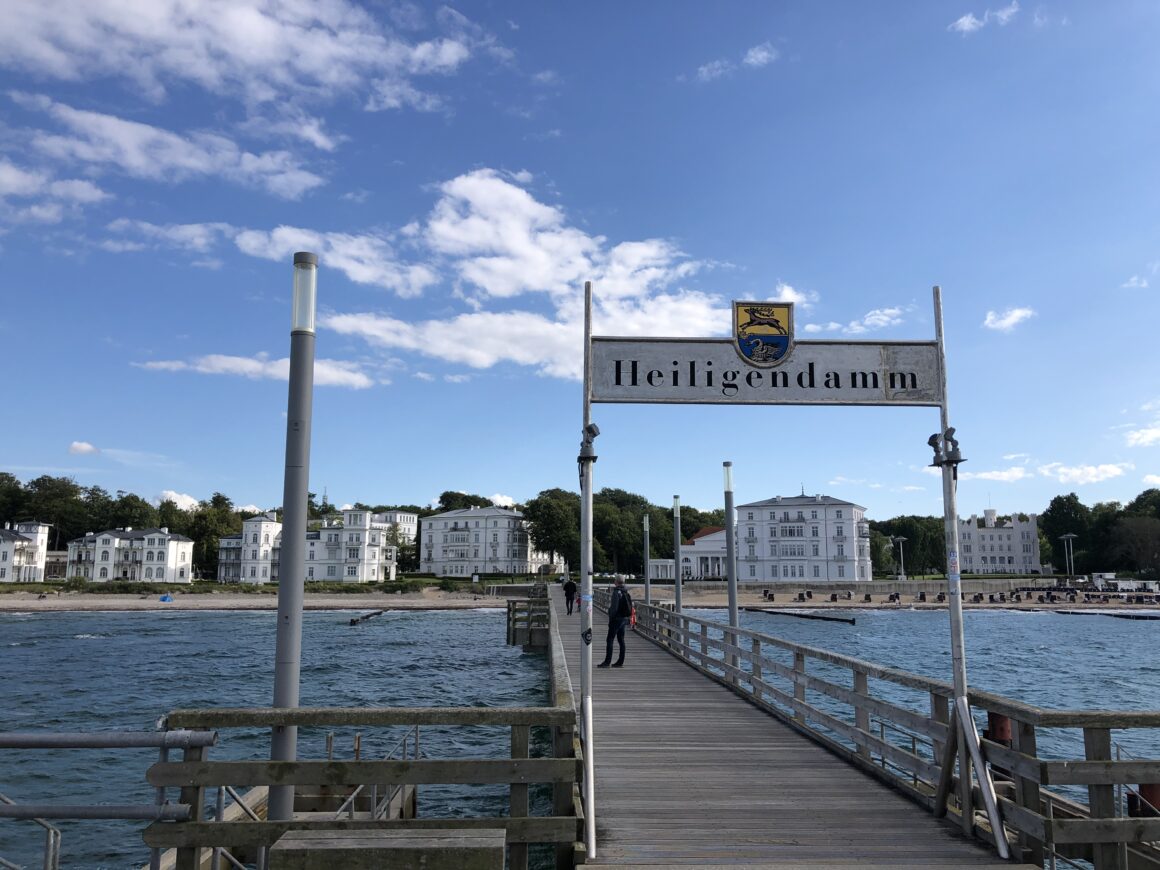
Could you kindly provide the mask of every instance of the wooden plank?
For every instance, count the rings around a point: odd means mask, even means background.
[[[1056,819],[1049,821],[1052,836],[1056,844],[1085,843],[1103,844],[1102,848],[1117,851],[1111,844],[1122,842],[1149,841],[1160,840],[1160,818]]]
[[[1134,784],[1151,782],[1160,776],[1160,761],[1151,760],[1105,761],[1086,760],[1082,761],[1051,761],[1043,762],[1043,778],[1039,781],[1045,785],[1059,785],[1063,784],[1082,785],[1101,785]]]
[[[874,867],[1010,867],[978,843],[965,840],[918,805],[852,765],[871,763],[833,740],[825,748],[786,724],[796,712],[827,717],[857,738],[864,732],[766,683],[785,665],[737,646],[739,657],[759,664],[760,674],[739,673],[740,682],[752,684],[755,694],[729,685],[736,670],[714,659],[712,678],[635,632],[629,632],[624,669],[596,671],[593,676],[597,854],[581,856],[592,866],[647,867]],[[570,672],[578,673],[580,643],[566,645]],[[698,643],[684,652],[693,663],[699,662]],[[687,617],[695,635],[704,622]],[[720,650],[723,644],[713,637],[707,645]],[[909,753],[889,745],[890,752]]]
[[[355,785],[364,783],[397,784],[489,784],[570,782],[577,778],[577,765],[573,759],[489,759],[455,760],[436,759],[406,761],[394,760],[372,761],[230,761],[175,763],[156,763],[147,770],[147,782],[156,787],[231,785],[235,786],[282,785]]]
[[[175,710],[166,717],[168,729],[189,728],[206,728],[271,727],[278,725],[314,726],[319,727],[423,725],[565,725],[575,721],[575,710],[570,707],[424,708],[329,708],[325,707],[277,708],[220,708]]]
[[[271,845],[289,830],[369,830],[392,829],[410,830],[481,829],[503,828],[506,832],[507,841],[523,843],[548,842],[572,843],[576,835],[576,819],[570,816],[562,817],[530,817],[519,819],[504,817],[391,820],[302,820],[271,822],[195,822],[186,823],[154,822],[145,828],[143,836],[146,846],[162,848],[177,848],[192,844],[229,847],[254,847]]]

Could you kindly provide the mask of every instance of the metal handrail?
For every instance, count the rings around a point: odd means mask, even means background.
[[[40,817],[29,819],[45,830],[45,839],[44,870],[58,870],[60,861],[61,841],[61,831]],[[23,870],[20,866],[7,861],[0,856],[0,865],[9,870]],[[16,805],[15,801],[0,792],[0,804],[11,806]]]

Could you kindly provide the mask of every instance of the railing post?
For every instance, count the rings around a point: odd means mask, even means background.
[[[1114,785],[1088,785],[1090,818],[1094,820],[1103,819],[1111,819],[1115,817]],[[1085,757],[1089,761],[1112,761],[1110,728],[1084,728]],[[1122,851],[1116,843],[1093,843],[1092,848],[1094,870],[1126,870],[1125,864],[1121,860]]]
[[[527,817],[529,808],[528,787],[527,783],[511,783],[510,788],[510,808],[509,815],[513,818]],[[512,724],[511,729],[511,759],[527,759],[529,754],[529,738],[530,726],[523,724]],[[526,843],[508,843],[509,859],[508,866],[510,870],[527,870],[528,847]]]
[[[708,626],[705,622],[700,625],[699,641],[700,649],[700,664],[702,668],[707,668],[709,659],[708,634]]]
[[[572,793],[575,782],[558,782],[553,785],[553,814],[558,817],[570,816],[573,811]],[[574,758],[573,746],[574,726],[553,726],[552,730],[554,747],[553,755],[557,758]],[[570,870],[574,865],[574,847],[572,843],[557,843],[555,848],[556,866],[557,870]]]
[[[1015,788],[1015,799],[1019,806],[1036,814],[1042,815],[1040,791],[1039,783],[1012,771]],[[1037,757],[1036,734],[1034,725],[1018,720],[1012,720],[1012,748],[1016,751],[1032,757]],[[1022,860],[1042,867],[1044,859],[1044,843],[1028,835],[1021,832],[1018,840],[1019,846],[1023,854]]]
[[[868,694],[868,674],[864,671],[855,668],[853,672],[853,684],[854,692],[861,698],[866,698]],[[862,734],[868,736],[870,724],[869,712],[865,706],[860,703],[855,706],[855,725]],[[858,754],[866,759],[870,757],[869,745],[865,742],[860,742],[857,749]]]
[[[805,674],[806,666],[805,654],[796,650],[794,653],[794,668],[795,674]],[[795,678],[794,685],[794,696],[796,700],[804,704],[806,695],[804,683]],[[794,718],[800,722],[805,722],[805,714],[801,711],[795,711]]]
[[[933,691],[930,694],[930,716],[933,721],[949,726],[950,718],[947,701],[945,697]],[[945,742],[934,738],[932,745],[934,759],[937,763],[942,757],[945,747]]]
[[[751,655],[751,683],[753,696],[759,701],[763,701],[763,692],[757,682],[762,679],[761,650],[761,642],[758,637],[752,638]]]
[[[179,799],[181,803],[190,805],[191,810],[189,821],[198,822],[204,820],[204,788],[199,786],[181,787]],[[200,870],[202,851],[199,846],[178,848],[176,854],[176,870]],[[198,746],[184,747],[183,756],[183,763],[202,761],[206,753],[205,748]]]

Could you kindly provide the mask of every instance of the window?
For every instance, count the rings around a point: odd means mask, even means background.
[[[107,551],[102,551],[101,557],[101,561],[109,561],[109,551],[105,550]]]
[[[164,579],[165,573],[165,569],[161,567],[158,567],[155,572],[155,578],[160,580]]]
[[[249,576],[252,578],[256,577],[256,568],[252,566],[251,566],[249,570]]]
[[[820,577],[820,566],[814,564],[813,569],[813,577]]]
[[[258,552],[256,549],[252,549],[254,550],[251,550],[251,559],[256,560],[258,557]]]
[[[6,568],[0,568],[0,578],[2,578],[6,576]]]
[[[358,559],[359,555],[359,550],[356,546],[355,548],[347,548],[347,559]]]
[[[799,520],[803,520],[804,518],[804,513],[801,509],[797,511],[797,517],[795,517]]]
[[[756,565],[750,563],[749,568],[749,577],[756,577]]]
[[[843,512],[841,509],[837,509],[835,515],[836,519],[842,519],[843,517]]]
[[[819,545],[815,542],[812,546],[812,554],[815,558],[820,555],[819,550]]]
[[[258,532],[257,534],[256,532],[252,534],[252,538],[251,543],[256,544],[258,543]]]
[[[327,568],[327,576],[332,577],[336,576],[336,566],[330,564]]]
[[[0,552],[0,561],[8,561],[8,552],[9,551],[5,550]]]
[[[755,531],[754,527],[750,526],[751,527],[747,527],[747,537],[752,538],[755,536]]]
[[[262,568],[262,575],[260,575],[264,578],[268,578],[268,569],[265,565]]]
[[[351,577],[357,577],[357,566],[352,565],[346,567],[346,576]]]
[[[154,557],[153,551],[147,551],[146,554],[146,561],[153,561],[153,555]]]
[[[811,529],[811,536],[817,538],[815,537],[819,537],[819,527],[813,526]]]
[[[839,564],[837,567],[837,573],[839,578],[844,578],[845,575],[844,570],[844,565]]]
[[[835,535],[838,537],[844,537],[844,526],[838,524],[835,528]]]
[[[108,575],[108,569],[105,567],[101,567],[99,573],[100,579],[107,579]]]
[[[111,539],[106,537],[102,541],[102,545],[107,546],[111,544]]]
[[[751,521],[755,518],[753,512],[747,512],[747,520]]]
[[[263,535],[263,543],[265,544],[269,544],[270,540],[269,539],[270,537],[268,533]]]
[[[307,579],[314,579],[314,570],[313,566],[307,568]]]
[[[179,561],[184,562],[186,559],[186,553],[184,550],[180,552],[179,557]]]
[[[818,514],[816,510],[811,510],[811,520],[817,520],[818,518]]]
[[[837,551],[836,555],[840,557],[845,555],[844,550],[844,544],[837,544]]]

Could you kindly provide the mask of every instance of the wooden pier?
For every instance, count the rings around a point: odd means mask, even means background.
[[[967,839],[954,828],[930,816],[891,788],[866,776],[828,751],[630,631],[624,669],[594,669],[593,698],[595,739],[597,850],[589,864],[625,867],[700,867],[824,868],[961,867],[1012,867],[979,842]],[[575,694],[579,697],[579,615],[559,617]],[[594,652],[597,662],[603,656],[605,620],[598,610],[594,615]]]

